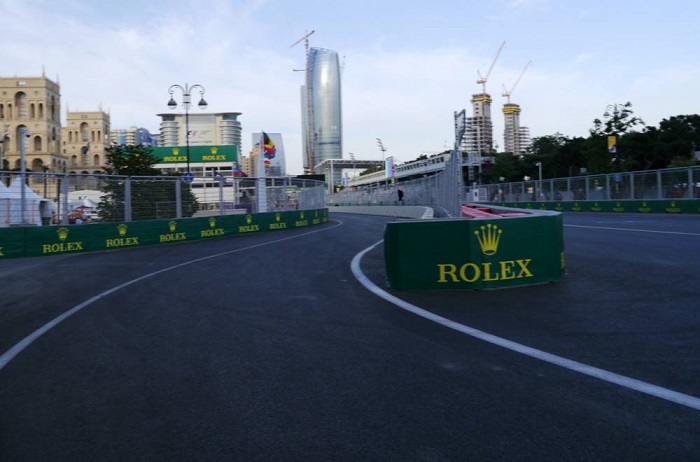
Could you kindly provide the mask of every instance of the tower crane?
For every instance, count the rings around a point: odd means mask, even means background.
[[[532,61],[529,61],[525,66],[521,72],[517,79],[509,91],[506,88],[504,84],[503,87],[504,92],[503,90],[502,96],[506,97],[507,99],[507,103],[510,104],[511,102],[510,98],[512,93],[524,74],[528,68],[532,63]]]
[[[486,83],[495,64],[502,50],[505,46],[506,42],[504,41],[499,48],[491,64],[485,77],[482,76],[479,70],[477,70],[477,75],[478,73],[479,78],[476,83],[482,85],[482,93],[486,94]]]
[[[314,172],[314,168],[313,159],[314,155],[312,143],[313,123],[312,115],[313,115],[310,89],[311,83],[309,55],[309,36],[313,34],[316,30],[311,30],[289,47],[291,48],[303,41],[305,44],[305,69],[292,69],[295,71],[301,71],[305,72],[305,91],[306,119],[306,149],[307,167],[308,173],[313,174]]]

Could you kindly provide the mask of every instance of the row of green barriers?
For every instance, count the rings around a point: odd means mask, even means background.
[[[558,212],[534,210],[530,211],[490,208],[478,218],[464,218],[433,220],[411,220],[388,223],[385,228],[384,241],[385,262],[388,286],[397,290],[438,290],[493,289],[553,282],[560,279],[565,270],[563,227],[562,215]]]
[[[267,231],[301,228],[328,222],[328,208],[310,210],[228,215],[195,218],[143,221],[120,223],[96,223],[66,226],[24,226],[0,228],[0,258],[34,257],[61,254],[112,250],[158,244],[164,244]]]
[[[684,214],[696,214],[700,213],[700,200],[690,199],[685,200],[623,200],[617,201],[613,200],[599,201],[564,201],[536,202],[498,203],[499,206],[512,207],[516,207],[534,210],[551,210],[563,212],[602,212],[625,213],[661,213]]]

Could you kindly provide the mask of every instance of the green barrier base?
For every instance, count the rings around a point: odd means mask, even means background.
[[[564,212],[598,212],[621,213],[658,213],[681,214],[696,214],[700,213],[700,200],[690,199],[684,200],[622,200],[600,201],[559,201],[545,202],[489,203],[495,205],[509,207],[517,207],[530,210],[550,210]]]
[[[121,223],[97,223],[63,226],[35,226],[0,228],[0,258],[29,257],[123,249],[151,245],[190,241],[266,231],[272,231],[307,227],[328,222],[328,208],[311,210],[215,216],[210,217],[144,221]]]
[[[560,280],[564,270],[564,255],[563,222],[561,214],[554,212],[533,212],[530,216],[492,219],[465,219],[404,221],[387,224],[384,237],[385,262],[389,288],[399,290],[459,290],[492,289],[537,284]]]

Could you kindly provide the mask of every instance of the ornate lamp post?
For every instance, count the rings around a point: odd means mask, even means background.
[[[182,93],[183,100],[181,104],[185,111],[186,146],[187,169],[187,173],[190,174],[190,144],[189,139],[190,135],[189,126],[189,109],[191,105],[191,90],[198,89],[200,93],[200,100],[198,104],[198,107],[203,110],[207,108],[207,103],[203,97],[205,90],[201,85],[197,84],[190,86],[187,83],[183,86],[177,84],[171,85],[169,89],[170,99],[167,104],[170,109],[174,110],[178,105],[173,96],[175,89],[179,89]]]

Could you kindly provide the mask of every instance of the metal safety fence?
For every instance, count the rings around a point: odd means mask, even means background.
[[[464,196],[461,169],[461,156],[458,152],[451,155],[443,170],[433,175],[425,175],[424,177],[396,182],[389,179],[373,184],[349,188],[328,196],[327,201],[328,205],[416,205],[433,207],[436,216],[459,216],[460,199]]]
[[[522,181],[475,185],[464,187],[459,183],[463,175],[450,164],[438,174],[408,181],[378,183],[367,186],[347,189],[329,196],[327,201],[331,205],[395,205],[399,204],[431,206],[438,210],[444,210],[450,215],[455,204],[466,202],[504,202],[511,203],[587,201],[654,200],[669,200],[700,199],[700,166],[570,177],[538,180],[530,179]],[[398,193],[399,189],[404,193],[400,201]]]
[[[289,177],[245,178],[237,177],[195,178],[188,184],[179,176],[127,176],[0,171],[0,227],[24,225],[79,224],[95,221],[106,222],[147,220],[279,211],[319,209],[325,207],[325,191],[323,182]]]
[[[527,202],[631,200],[692,199],[700,199],[700,166],[687,167],[648,171],[640,171],[594,175],[493,184],[475,186],[482,200],[493,202]]]

